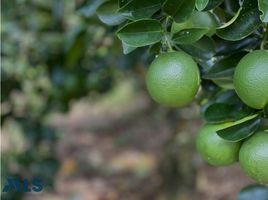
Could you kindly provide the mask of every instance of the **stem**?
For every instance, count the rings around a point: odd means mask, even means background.
[[[168,48],[168,51],[173,51],[173,50],[170,38],[170,33],[168,32],[168,28],[171,17],[169,16],[166,17],[165,26],[165,42]]]
[[[172,45],[171,44],[170,37],[167,36],[169,35],[165,35],[165,37],[166,43],[168,47],[168,51],[173,51]]]

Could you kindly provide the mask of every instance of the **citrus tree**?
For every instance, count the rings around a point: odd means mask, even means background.
[[[78,13],[83,16],[90,17],[95,13],[102,22],[115,28],[116,36],[121,40],[123,53],[132,55],[132,52],[141,47],[146,48],[148,54],[154,56],[154,60],[148,68],[145,80],[149,95],[158,103],[175,109],[188,104],[195,100],[200,106],[200,113],[205,122],[196,139],[197,149],[203,159],[211,165],[220,166],[229,165],[238,161],[247,175],[262,184],[268,184],[268,128],[267,124],[268,108],[268,25],[268,2],[264,0],[157,0],[150,1],[139,0],[87,0],[78,2]]]

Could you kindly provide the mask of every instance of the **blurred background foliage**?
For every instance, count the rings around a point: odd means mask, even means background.
[[[7,176],[15,176],[31,178],[38,177],[52,190],[54,176],[59,167],[59,162],[55,156],[55,145],[58,139],[58,133],[46,123],[46,117],[52,111],[66,112],[69,108],[70,102],[88,95],[95,96],[110,90],[117,80],[129,73],[142,74],[142,68],[138,66],[145,62],[147,58],[142,55],[142,50],[127,56],[122,56],[120,43],[116,40],[112,29],[105,26],[94,17],[90,19],[78,16],[75,10],[75,1],[55,0],[3,0],[2,5],[2,19],[1,34],[2,38],[1,49],[2,64],[1,71],[1,116],[2,126],[11,133],[13,144],[9,149],[5,151],[5,143],[9,141],[3,139],[2,166],[2,181],[6,180]],[[9,193],[2,195],[13,200],[14,196],[9,197],[5,195],[18,195],[16,200],[21,194]]]
[[[240,174],[237,168],[229,169],[214,169],[200,164],[194,153],[194,136],[201,124],[196,107],[173,111],[154,105],[144,92],[144,76],[146,69],[159,47],[155,46],[149,50],[152,54],[148,55],[148,49],[140,48],[124,56],[121,43],[115,36],[115,27],[107,27],[94,15],[95,10],[102,1],[36,0],[3,0],[1,10],[2,14],[1,29],[2,40],[1,45],[1,124],[2,162],[1,169],[2,187],[8,176],[31,179],[37,177],[41,179],[47,192],[53,192],[57,181],[57,189],[66,186],[62,189],[69,195],[55,199],[80,199],[68,194],[77,187],[75,180],[68,186],[68,177],[84,177],[89,182],[82,182],[78,196],[87,191],[87,199],[157,199],[200,199],[215,200],[220,194],[223,200],[231,193],[233,196],[246,184],[251,182]],[[2,199],[23,199],[26,193],[1,193]],[[51,117],[54,112],[63,114],[67,119],[63,124]],[[85,97],[85,105],[75,105]],[[37,199],[37,195],[32,197],[27,196],[26,200]],[[97,176],[106,183],[94,181]],[[94,195],[94,189],[99,192],[99,198]],[[193,193],[196,189],[207,194]],[[209,83],[207,90],[215,90]],[[67,175],[67,181],[59,178]],[[73,103],[77,108],[71,111]],[[49,195],[42,199],[52,199]],[[143,94],[137,97],[137,91]],[[101,113],[101,117],[95,113]],[[88,134],[93,132],[98,134]]]

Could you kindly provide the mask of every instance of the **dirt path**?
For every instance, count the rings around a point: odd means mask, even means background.
[[[107,96],[97,103],[90,103],[83,101],[75,104],[69,115],[58,117],[55,123],[62,137],[58,144],[58,154],[61,164],[61,168],[56,178],[55,184],[56,192],[44,192],[40,195],[29,195],[26,199],[85,200],[166,200],[169,196],[163,188],[163,180],[158,166],[163,165],[161,157],[166,144],[172,133],[172,129],[164,116],[165,111],[161,107],[154,110],[150,109],[148,97],[142,93],[137,94],[128,94],[129,98],[122,100],[119,95],[118,99],[111,99],[113,95]],[[181,118],[178,122],[178,133],[176,137],[175,153],[178,152],[177,162],[183,173],[183,179],[179,181],[178,192],[172,196],[177,200],[233,200],[240,189],[251,182],[245,177],[237,165],[229,167],[217,168],[211,167],[202,162],[194,150],[194,137],[201,123],[196,113],[189,117],[191,109],[187,108],[181,111]],[[188,177],[193,179],[195,187],[189,188],[187,181]],[[123,88],[128,93],[131,88]]]

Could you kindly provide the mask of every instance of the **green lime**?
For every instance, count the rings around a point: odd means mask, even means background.
[[[148,70],[146,80],[146,84],[149,92],[153,99],[157,102],[164,105],[174,107],[178,107],[186,105],[190,103],[194,98],[198,90],[200,83],[199,71],[197,65],[192,58],[192,57],[182,52],[169,52],[160,55],[153,61]]]
[[[242,144],[239,155],[239,161],[242,168],[248,176],[252,178],[261,183],[268,184],[268,132],[262,131],[263,132],[258,132],[256,133]]]
[[[233,123],[229,122],[231,123],[217,124],[207,124],[202,127],[197,137],[196,143],[197,149],[197,150],[202,158],[204,160],[210,164],[216,166],[222,166],[229,165],[234,163],[238,160],[238,156],[240,147],[240,142],[230,142],[223,139],[217,135],[216,131],[229,127]]]
[[[256,50],[250,53],[249,53],[241,59],[237,66],[235,70],[234,77],[234,86],[236,91],[238,95],[244,103],[251,107],[258,109],[262,109],[268,102],[268,51],[264,50]]]

